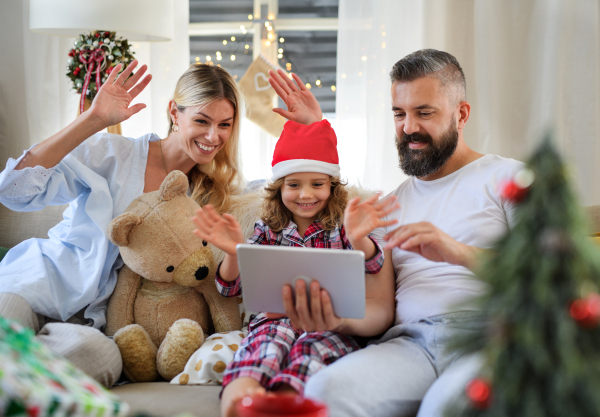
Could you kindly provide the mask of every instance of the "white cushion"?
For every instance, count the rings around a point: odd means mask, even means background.
[[[235,353],[238,349],[242,340],[246,336],[247,330],[235,331],[215,333],[207,338],[203,344],[189,359],[182,373],[181,373],[171,380],[170,384],[191,385],[218,385],[222,383],[223,379],[223,373],[227,366],[232,360]]]

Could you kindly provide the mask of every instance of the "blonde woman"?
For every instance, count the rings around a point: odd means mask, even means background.
[[[121,371],[121,358],[117,346],[99,331],[104,327],[107,301],[115,286],[118,270],[123,264],[117,248],[105,236],[108,223],[123,212],[130,202],[143,193],[157,190],[169,172],[179,170],[189,175],[191,195],[202,205],[210,203],[222,212],[228,208],[230,194],[240,191],[242,179],[238,171],[238,138],[243,99],[232,77],[222,68],[204,65],[193,65],[180,77],[168,109],[170,125],[168,137],[161,140],[156,134],[148,134],[136,139],[99,132],[108,126],[122,122],[144,108],[144,104],[129,105],[150,81],[151,75],[142,77],[148,68],[144,65],[130,78],[137,64],[135,60],[119,75],[120,65],[115,68],[99,91],[90,109],[61,131],[28,150],[17,160],[10,159],[0,175],[0,202],[12,210],[21,211],[39,210],[49,205],[69,204],[62,222],[49,231],[49,239],[29,239],[11,249],[0,264],[0,315],[14,319],[35,330],[42,341],[108,387],[118,379]],[[88,326],[62,323],[83,309]]]

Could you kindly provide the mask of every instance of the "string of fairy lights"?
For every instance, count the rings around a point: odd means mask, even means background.
[[[242,53],[247,54],[252,51],[252,36],[249,35],[245,25],[240,25],[242,36],[231,36],[223,39],[222,43],[224,47],[224,51],[218,50],[212,55],[206,55],[204,60],[199,56],[194,57],[196,62],[220,66],[222,61],[229,57],[228,67],[235,69],[243,69],[243,64],[237,65],[233,64],[236,60],[238,55]],[[277,56],[280,66],[289,72],[293,71],[304,81],[307,88],[312,89],[314,84],[317,88],[328,87],[334,92],[337,90],[334,82],[323,81],[318,75],[315,79],[303,71],[297,66],[286,52],[284,46],[285,38],[280,36],[279,40],[280,46],[277,51]],[[271,15],[264,23],[267,33],[266,46],[270,46],[270,44],[275,38],[275,31]],[[248,18],[249,22],[254,20],[254,16],[249,13]],[[238,75],[233,75],[236,80]]]

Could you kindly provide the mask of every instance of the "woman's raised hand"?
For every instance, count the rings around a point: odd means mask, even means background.
[[[241,227],[233,215],[227,214],[219,215],[212,205],[207,205],[197,210],[195,217],[192,217],[192,221],[196,226],[194,233],[202,239],[212,244],[226,253],[232,256],[236,256],[236,245],[240,243],[244,243],[244,236],[242,232]]]
[[[296,74],[292,73],[292,76],[296,83],[290,79],[280,68],[277,72],[270,70],[268,81],[275,91],[287,106],[288,110],[277,108],[273,109],[273,111],[292,121],[307,125],[323,120],[322,112],[319,104],[315,97]]]
[[[138,60],[133,60],[120,75],[119,73],[123,64],[119,64],[114,67],[105,83],[100,88],[88,111],[106,126],[111,126],[126,120],[147,106],[145,104],[139,103],[129,107],[134,98],[146,87],[152,78],[150,74],[141,79],[147,69],[146,65],[141,66],[139,70],[130,78],[129,77],[138,63]]]

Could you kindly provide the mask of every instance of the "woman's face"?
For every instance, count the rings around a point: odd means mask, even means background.
[[[170,134],[176,138],[180,148],[197,164],[208,164],[213,160],[217,152],[224,147],[231,135],[233,126],[235,110],[231,102],[225,98],[211,102],[203,107],[188,107],[182,112],[178,111],[173,101],[171,107],[171,113],[179,127],[178,131]]]

